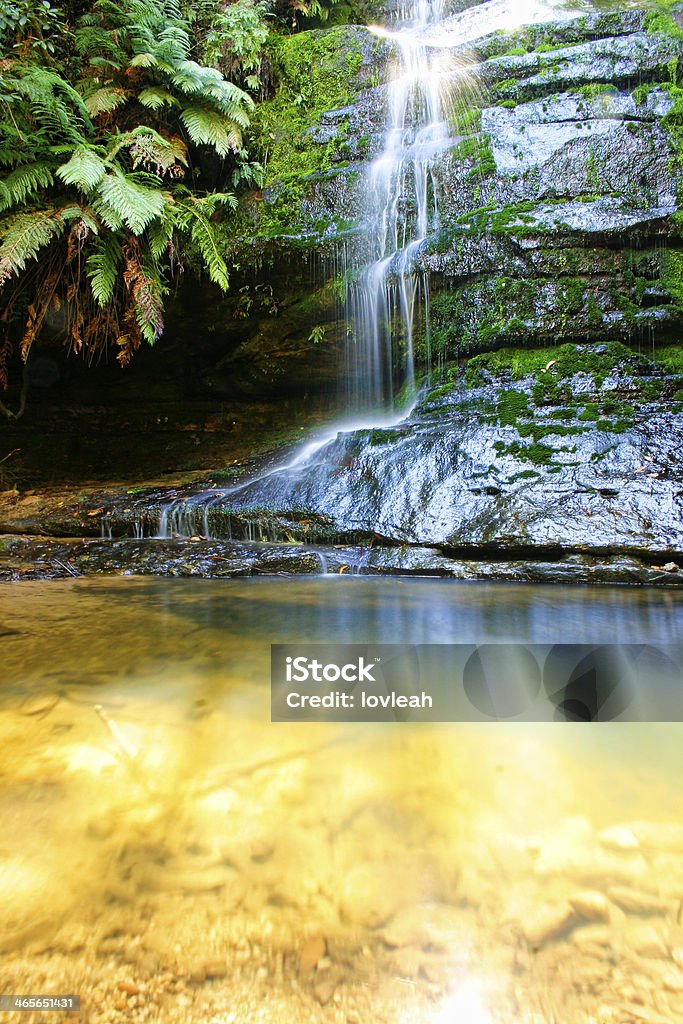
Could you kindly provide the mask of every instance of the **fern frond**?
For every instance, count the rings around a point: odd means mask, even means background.
[[[135,137],[129,149],[134,168],[141,167],[159,176],[181,177],[183,173],[182,168],[188,164],[186,147],[182,140],[176,136],[166,139],[152,129],[145,129],[141,126],[132,133]]]
[[[129,61],[128,66],[132,68],[148,68],[157,66],[158,62],[155,56],[151,53],[142,52],[137,54]]]
[[[219,156],[224,156],[241,148],[242,139],[239,127],[234,121],[215,111],[203,107],[191,106],[186,108],[181,112],[180,117],[192,141],[196,144],[206,144],[211,146]]]
[[[82,192],[88,192],[100,184],[105,175],[106,166],[103,160],[91,149],[79,146],[73,153],[70,159],[59,167],[56,172],[63,182],[68,185],[76,185]]]
[[[215,232],[209,218],[220,203],[235,208],[237,204],[236,197],[228,193],[215,193],[198,199],[193,198],[177,200],[182,212],[182,221],[185,227],[190,227],[190,236],[200,255],[211,280],[220,287],[223,292],[227,292],[229,288],[229,272],[219,247]]]
[[[167,106],[178,106],[179,102],[175,96],[162,87],[156,86],[148,86],[141,91],[138,96],[139,102],[145,107],[155,111]]]
[[[48,188],[53,182],[53,168],[47,163],[33,163],[21,166],[7,176],[4,181],[0,181],[0,211],[4,211],[11,206],[24,203],[27,198],[42,188]]]
[[[98,187],[101,204],[98,209],[108,226],[117,219],[119,223],[123,222],[135,235],[140,235],[152,221],[162,216],[168,200],[160,190],[141,185],[130,176],[116,169],[106,175]],[[113,213],[114,217],[107,220],[104,213]]]
[[[93,296],[100,307],[106,306],[112,300],[118,275],[118,266],[121,259],[121,245],[117,238],[110,234],[104,239],[98,241],[95,246],[95,251],[86,259],[85,268]]]
[[[253,111],[255,104],[253,99],[245,92],[232,83],[226,80],[215,82],[210,82],[202,89],[202,97],[210,98],[220,111],[229,115],[243,127],[247,127],[249,123],[248,112]]]
[[[137,248],[129,245],[124,248],[125,268],[123,274],[124,284],[132,296],[135,319],[143,338],[152,346],[163,331],[163,307],[162,300],[165,291],[157,268],[144,265]]]
[[[87,128],[92,129],[88,111],[81,96],[67,81],[58,74],[45,68],[34,65],[27,65],[22,68],[16,82],[16,89],[35,106],[55,115],[64,124],[74,119],[75,110]],[[64,98],[71,102],[72,110],[64,105]]]
[[[40,251],[63,233],[65,224],[58,211],[52,209],[20,214],[3,222],[0,226],[4,239],[0,247],[0,288],[11,276],[18,276],[26,267],[27,263],[35,259]]]
[[[110,113],[122,105],[126,103],[130,95],[128,91],[119,87],[111,86],[103,86],[84,98],[85,105],[92,118],[105,113]]]

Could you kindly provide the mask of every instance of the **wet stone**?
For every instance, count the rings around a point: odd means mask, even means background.
[[[568,932],[577,919],[575,910],[568,904],[562,905],[530,908],[526,916],[520,922],[522,934],[529,944],[533,947],[539,946],[547,942],[558,938]]]
[[[584,891],[569,898],[569,904],[582,919],[589,921],[600,921],[609,919],[609,910],[608,901],[602,893],[595,891]]]
[[[342,894],[340,909],[343,919],[351,923],[359,924],[372,929],[382,926],[392,917],[396,910],[396,895],[386,884],[386,875],[384,869],[363,867],[352,871],[347,877]]]
[[[655,928],[649,925],[632,925],[626,929],[625,940],[627,947],[635,953],[646,958],[665,959],[669,957],[669,951],[663,937]]]
[[[300,973],[305,974],[314,971],[320,962],[325,957],[326,949],[326,940],[321,936],[313,936],[305,942],[300,952],[299,959],[299,967]]]
[[[601,832],[598,837],[600,843],[606,848],[611,850],[626,851],[633,851],[639,848],[639,841],[630,829],[619,826],[607,829]]]
[[[656,915],[665,914],[668,909],[666,902],[657,896],[634,888],[619,886],[613,886],[607,889],[608,898],[627,913],[645,915]]]

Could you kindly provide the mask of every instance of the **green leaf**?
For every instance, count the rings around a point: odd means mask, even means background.
[[[64,229],[64,221],[59,217],[60,211],[51,210],[20,214],[1,223],[0,232],[4,239],[0,247],[0,288],[10,277],[18,275],[25,269],[28,262],[35,259],[40,251],[51,243],[54,238],[62,234]]]
[[[144,106],[155,111],[166,106],[178,106],[180,101],[167,90],[157,86],[150,86],[143,89],[140,93],[138,97],[139,102]]]
[[[90,115],[94,117],[104,113],[109,113],[127,102],[129,95],[127,91],[121,88],[113,86],[106,86],[98,89],[85,98],[85,105]]]
[[[23,203],[32,194],[43,188],[49,187],[53,182],[53,171],[50,165],[43,163],[32,163],[21,166],[7,176],[4,181],[0,181],[0,212],[14,205]]]
[[[192,141],[196,144],[206,144],[211,146],[220,157],[240,149],[242,140],[239,128],[233,121],[218,112],[201,107],[191,106],[181,112],[180,117],[187,130]]]
[[[88,192],[100,184],[105,175],[106,169],[105,163],[93,150],[83,147],[78,147],[73,153],[69,161],[59,167],[56,173],[66,185],[75,185],[84,192]]]
[[[165,210],[167,201],[160,190],[141,185],[130,176],[124,174],[117,169],[106,175],[99,186],[99,194],[104,208],[103,215],[108,211],[114,214],[113,223],[119,218],[135,235],[140,235],[152,221],[162,216]]]
[[[108,304],[112,299],[118,275],[118,265],[121,258],[121,247],[119,241],[112,235],[98,242],[96,250],[86,261],[86,273],[89,279],[92,292],[97,303],[102,307]]]

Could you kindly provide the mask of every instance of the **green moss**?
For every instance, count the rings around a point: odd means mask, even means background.
[[[501,392],[497,405],[497,413],[501,426],[505,426],[516,425],[518,419],[523,416],[528,416],[532,415],[529,407],[528,396],[523,392],[512,389]]]
[[[521,461],[525,461],[530,462],[536,465],[543,465],[547,466],[552,464],[552,457],[558,451],[547,445],[540,443],[534,443],[530,445],[524,445],[519,442],[513,442],[509,445],[504,442],[495,442],[494,449],[502,456],[512,456]]]
[[[658,348],[655,353],[655,358],[656,362],[663,366],[669,374],[683,374],[683,345],[669,345]]]
[[[663,252],[662,259],[662,282],[674,300],[677,309],[683,311],[683,251],[670,249]]]
[[[541,479],[541,474],[536,470],[525,470],[517,473],[507,480],[507,485],[512,485],[522,480]]]
[[[453,383],[449,383],[440,387],[430,390],[426,398],[427,403],[431,404],[438,401],[443,398],[453,394],[455,386]]]
[[[581,87],[579,91],[581,96],[586,99],[590,100],[603,97],[610,95],[618,95],[618,90],[613,84],[591,83]]]
[[[360,43],[348,28],[338,27],[328,30],[303,32],[288,36],[272,35],[269,41],[268,52],[278,85],[275,97],[257,106],[253,119],[252,142],[260,151],[266,167],[266,182],[282,181],[326,170],[338,161],[345,139],[343,124],[336,139],[326,146],[315,143],[309,131],[318,123],[323,112],[349,105],[357,96],[355,79],[362,62]]]
[[[674,19],[669,12],[677,4],[672,0],[655,0],[656,10],[648,12],[645,19],[645,27],[649,33],[661,33],[678,40],[683,41],[683,30]]]
[[[596,422],[600,419],[601,413],[600,407],[594,403],[589,403],[579,415],[579,420],[589,422]]]

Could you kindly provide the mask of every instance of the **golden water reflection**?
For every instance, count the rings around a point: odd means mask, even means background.
[[[81,994],[81,1015],[34,1014],[40,1021],[334,1024],[623,1024],[683,1021],[683,907],[682,728],[678,724],[523,725],[272,725],[269,720],[269,644],[291,640],[442,642],[485,639],[682,641],[680,605],[675,593],[380,581],[200,581],[102,580],[10,585],[0,592],[4,674],[0,720],[0,992]],[[31,1014],[7,1014],[3,1019],[31,1021]]]

